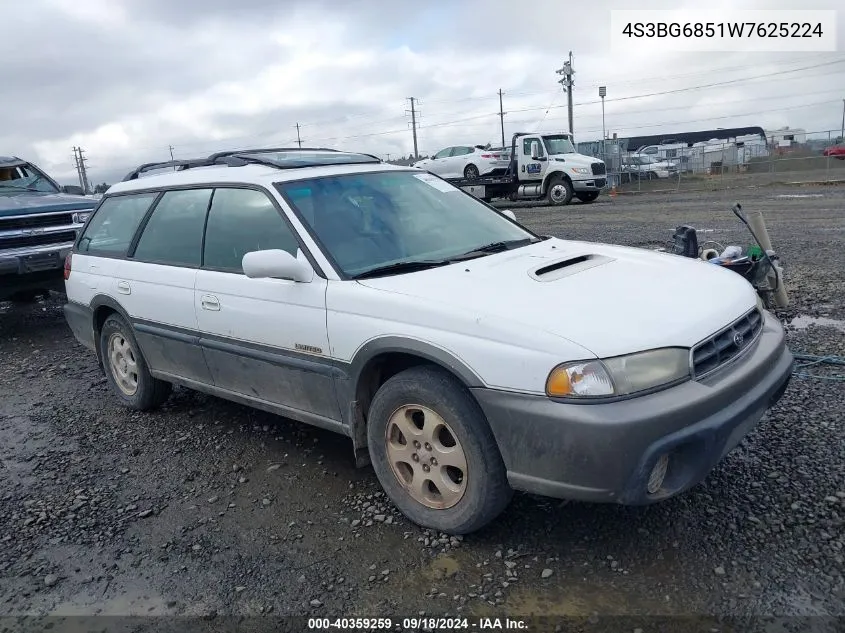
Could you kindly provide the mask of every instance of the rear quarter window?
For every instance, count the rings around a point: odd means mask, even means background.
[[[145,193],[111,197],[104,200],[91,218],[77,246],[77,251],[82,254],[102,256],[125,256],[139,225],[158,194],[154,193]]]

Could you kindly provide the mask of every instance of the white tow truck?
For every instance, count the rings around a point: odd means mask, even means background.
[[[487,202],[495,198],[507,198],[511,200],[545,200],[552,205],[568,205],[574,197],[585,203],[593,202],[606,184],[606,166],[604,162],[596,158],[578,153],[572,141],[571,135],[566,133],[547,134],[531,133],[515,133],[512,138],[509,168],[504,175],[469,178],[446,178],[449,182]]]

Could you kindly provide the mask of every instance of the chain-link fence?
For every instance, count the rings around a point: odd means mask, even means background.
[[[579,152],[602,159],[606,163],[608,176],[606,190],[614,189],[618,192],[638,192],[676,190],[703,191],[772,184],[821,182],[830,183],[840,181],[845,185],[845,143],[839,130],[826,130],[818,132],[803,132],[795,135],[799,140],[792,139],[784,140],[782,132],[765,140],[759,138],[737,142],[708,142],[689,147],[680,143],[672,145],[653,145],[646,148],[628,148],[626,139],[610,139],[579,144]]]

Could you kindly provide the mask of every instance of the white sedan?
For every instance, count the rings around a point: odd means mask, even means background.
[[[445,178],[475,178],[485,175],[495,175],[506,171],[509,161],[509,154],[492,150],[484,146],[477,145],[475,146],[452,146],[441,150],[429,158],[418,161],[413,166],[427,171]]]

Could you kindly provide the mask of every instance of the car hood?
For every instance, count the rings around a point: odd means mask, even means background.
[[[756,306],[756,293],[748,282],[737,274],[701,260],[640,249],[551,238],[540,243],[464,262],[408,274],[361,280],[361,284],[374,289],[408,296],[416,301],[438,303],[475,320],[498,318],[504,322],[520,325],[528,331],[542,331],[578,344],[601,358],[667,346],[691,347]]]
[[[4,192],[0,187],[0,217],[6,216],[25,215],[36,213],[55,212],[78,210],[93,209],[99,201],[84,197],[58,193],[24,192]]]
[[[593,163],[600,163],[604,162],[600,159],[586,155],[575,153],[569,153],[565,154],[552,154],[548,157],[554,162],[562,162],[570,166],[583,167],[589,167]]]

